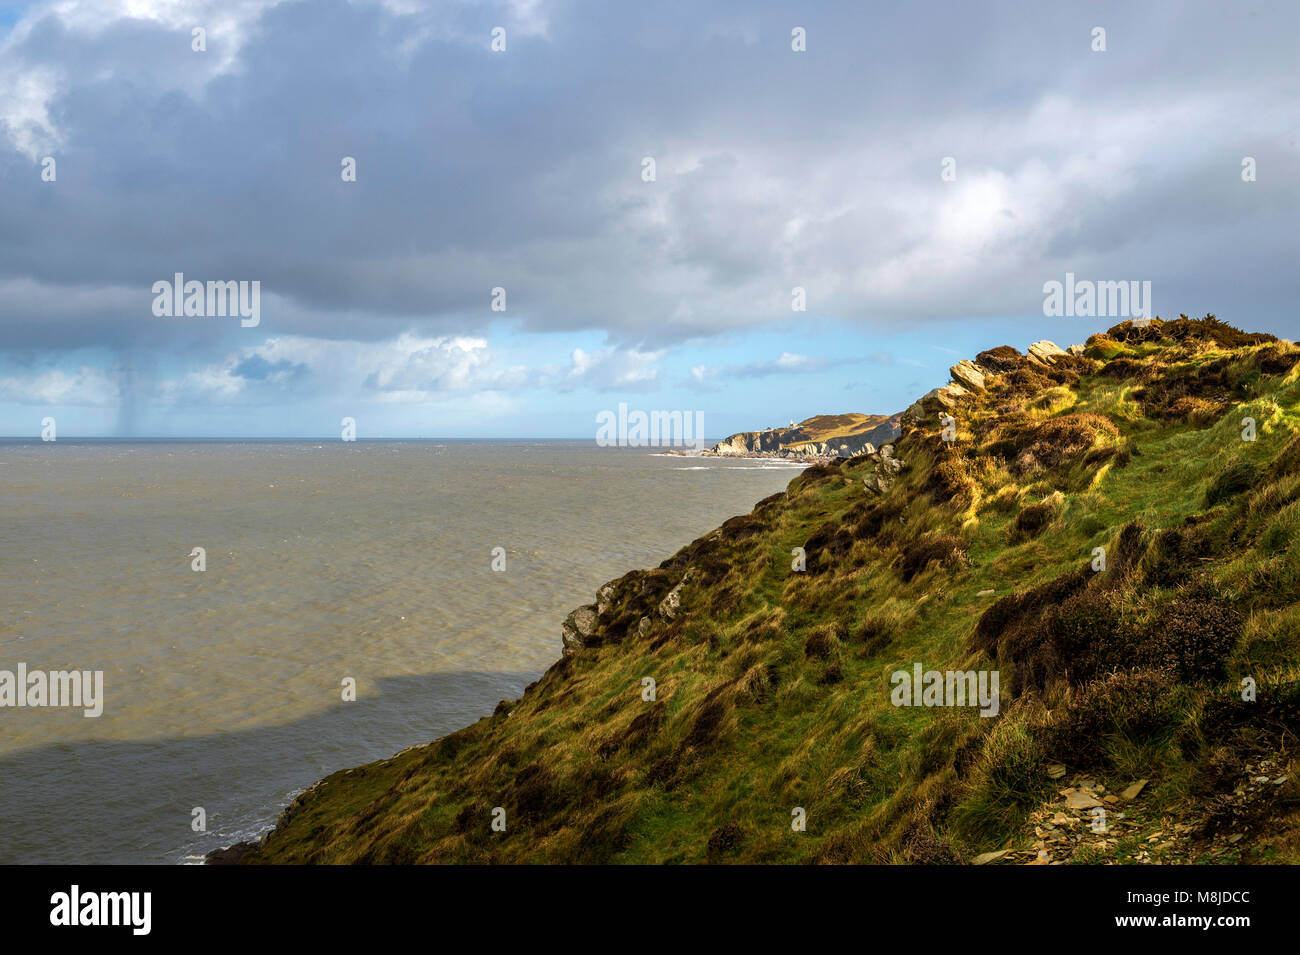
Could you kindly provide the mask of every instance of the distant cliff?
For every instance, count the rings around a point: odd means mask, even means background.
[[[712,455],[780,457],[796,459],[850,457],[894,440],[899,436],[899,415],[869,415],[857,413],[818,415],[807,419],[794,426],[733,434],[704,453]]]

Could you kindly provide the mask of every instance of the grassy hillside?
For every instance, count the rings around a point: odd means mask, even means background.
[[[1300,398],[1300,348],[1207,319],[1118,326],[1089,340],[1086,354],[1029,359],[1007,346],[980,354],[985,388],[934,396],[906,416],[893,458],[868,455],[806,469],[792,484],[650,570],[633,572],[602,589],[585,647],[563,657],[519,699],[454,735],[324,780],[290,806],[278,829],[244,862],[881,862],[1300,861],[1300,790],[1293,761],[1300,719]],[[927,669],[998,670],[1002,698],[995,718],[961,706],[893,706],[891,673]],[[944,442],[940,414],[951,413],[957,440]],[[1092,831],[1093,805],[1107,809],[1106,830]],[[505,809],[506,831],[492,831],[493,807]],[[803,547],[807,570],[792,570],[792,549]],[[643,700],[644,677],[656,681],[655,701]],[[1255,441],[1242,440],[1245,417],[1255,420]],[[1242,700],[1245,677],[1254,680],[1256,699]],[[796,808],[805,811],[805,831],[791,828]]]
[[[783,445],[794,447],[804,444],[826,442],[836,438],[842,438],[869,432],[888,421],[889,415],[868,415],[860,413],[847,413],[834,415],[817,415],[800,422],[793,431],[785,430],[789,433],[783,439]]]

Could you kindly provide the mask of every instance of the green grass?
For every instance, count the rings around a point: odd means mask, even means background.
[[[866,457],[806,471],[738,528],[707,533],[658,568],[621,577],[600,624],[599,643],[559,662],[510,709],[425,747],[330,778],[299,803],[249,862],[952,862],[1023,840],[1028,815],[1056,796],[1044,769],[1051,749],[1075,739],[1074,753],[1052,754],[1120,787],[1139,775],[1152,779],[1140,810],[1195,819],[1214,794],[1203,785],[1206,762],[1234,749],[1293,751],[1295,732],[1247,714],[1232,726],[1204,715],[1208,703],[1231,698],[1243,674],[1256,677],[1264,693],[1300,678],[1300,548],[1300,475],[1287,450],[1300,427],[1300,387],[1288,364],[1300,351],[1206,321],[1157,323],[1155,333],[1119,327],[1089,341],[1089,356],[1030,371],[1051,381],[1018,390],[1000,375],[956,408],[960,440],[949,449],[939,440],[937,413],[894,446],[905,467],[882,496],[863,487],[879,465]],[[1070,578],[1101,546],[1111,568],[1080,583],[1085,599],[1109,601],[1125,631],[1059,629],[1053,605],[1019,611],[990,652],[976,649],[975,627],[1000,598]],[[926,669],[997,669],[1003,692],[1000,715],[982,719],[974,709],[893,707],[889,674],[920,661]],[[1293,808],[1269,845],[1232,847],[1242,861],[1300,862],[1300,821]],[[1082,662],[1116,655],[1139,671],[1117,684]],[[680,614],[671,621],[658,617],[658,602],[692,568]],[[1058,634],[1083,642],[1056,664],[1038,651]],[[905,556],[940,538],[954,542],[904,575]],[[1196,643],[1206,635],[1234,627],[1227,650]],[[1016,456],[1028,447],[1046,466],[1021,473]],[[789,569],[795,547],[807,547],[808,572]],[[1256,418],[1257,441],[1240,440],[1241,418]],[[506,832],[490,831],[492,807],[506,809]],[[657,702],[641,700],[644,676],[657,680]],[[791,831],[794,808],[806,811],[807,831]],[[1028,532],[1025,508],[1047,508]],[[641,617],[654,621],[647,635],[637,636]],[[1027,689],[1012,697],[1013,676]]]

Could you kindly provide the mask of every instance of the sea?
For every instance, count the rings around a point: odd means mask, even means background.
[[[498,700],[515,698],[561,654],[561,620],[605,582],[634,569],[655,566],[682,546],[787,485],[801,467],[773,461],[689,457],[563,441],[0,441],[0,670],[102,672],[102,714],[87,717],[85,707],[0,705],[0,863],[194,863],[216,848],[261,835],[295,795],[324,776],[435,739],[491,713]]]

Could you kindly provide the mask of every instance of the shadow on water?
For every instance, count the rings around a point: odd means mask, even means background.
[[[377,690],[292,723],[227,733],[144,742],[92,741],[42,746],[0,759],[0,863],[176,863],[256,835],[271,826],[290,796],[335,771],[389,756],[404,748],[436,739],[489,714],[501,698],[516,698],[538,674],[461,672],[381,679]],[[203,806],[207,816],[207,833],[192,832],[192,809]]]

